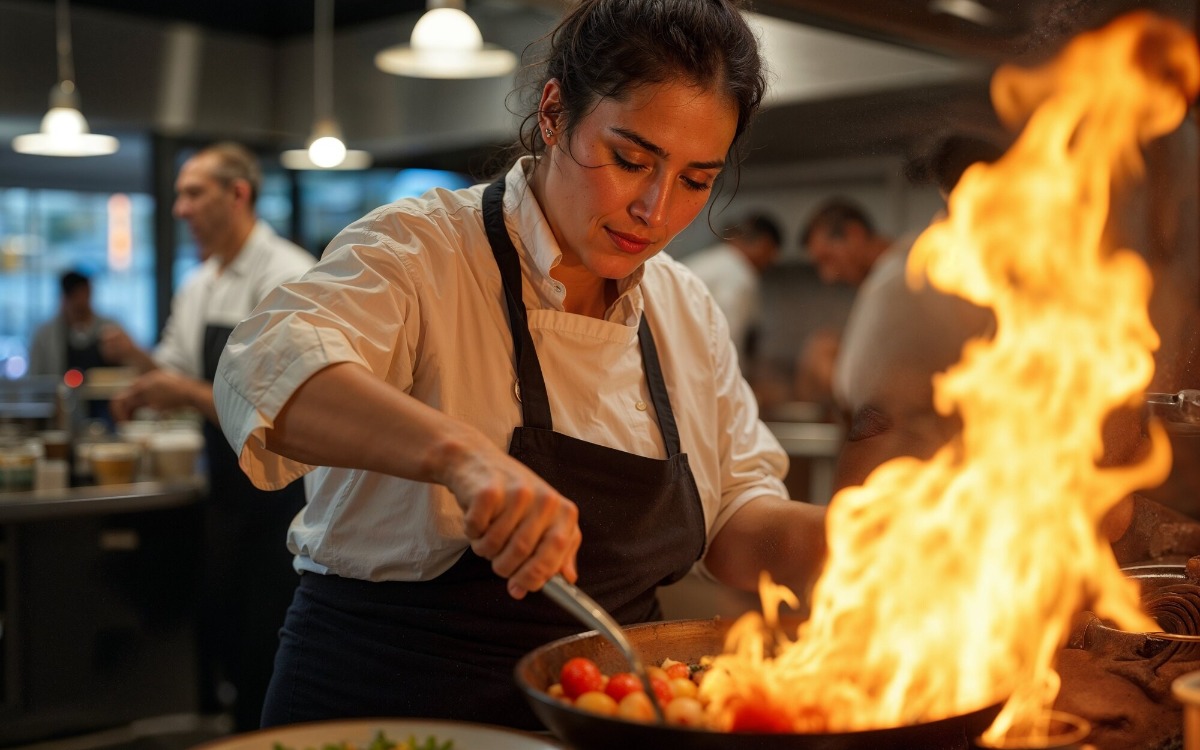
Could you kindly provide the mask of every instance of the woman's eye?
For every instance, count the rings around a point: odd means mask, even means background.
[[[613,158],[616,165],[623,170],[630,172],[638,172],[645,169],[644,165],[637,164],[624,158],[620,153],[614,150],[612,153]]]
[[[709,182],[699,181],[686,177],[681,178],[687,189],[695,191],[706,191],[710,189],[713,183]]]

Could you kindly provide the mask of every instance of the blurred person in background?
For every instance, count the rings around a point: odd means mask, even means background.
[[[117,366],[122,364],[121,359],[103,350],[102,341],[106,335],[127,336],[119,321],[97,314],[92,307],[92,286],[90,278],[80,270],[69,270],[60,277],[61,298],[59,313],[38,327],[31,338],[29,375],[63,377],[68,371],[76,371],[83,376],[94,368]],[[82,403],[88,418],[102,421],[109,430],[113,427],[113,418],[108,403],[102,400],[87,400]]]
[[[29,374],[61,376],[69,370],[85,371],[95,367],[121,365],[120,359],[104,355],[101,345],[102,333],[107,327],[119,334],[123,327],[114,319],[97,314],[92,307],[92,287],[90,278],[79,270],[70,270],[60,276],[61,297],[59,313],[38,327],[31,340]]]
[[[760,277],[778,258],[783,237],[777,223],[764,214],[754,213],[731,225],[722,233],[723,241],[685,257],[682,261],[703,281],[726,318],[731,338],[735,344],[743,371],[748,373],[756,351],[757,331],[761,321]]]
[[[910,234],[878,256],[858,291],[829,372],[832,396],[847,432],[835,474],[835,488],[860,484],[877,465],[903,454],[925,459],[960,430],[958,418],[939,414],[933,406],[932,376],[958,361],[963,344],[970,338],[989,334],[994,323],[991,312],[926,284],[912,290],[905,279],[908,254],[918,235]],[[1003,155],[1002,147],[988,139],[957,133],[941,137],[930,151],[910,161],[905,173],[915,184],[936,184],[944,201],[967,168],[976,162],[991,162]]]
[[[914,238],[910,237],[898,242],[877,232],[866,211],[855,202],[843,197],[833,197],[824,202],[810,215],[801,233],[801,246],[813,263],[821,280],[827,284],[847,284],[856,288],[864,285],[876,264],[889,252],[901,253]],[[812,333],[803,344],[797,359],[795,373],[795,393],[799,400],[818,404],[827,410],[833,407],[833,385],[834,369],[840,346],[841,331],[823,328]]]
[[[303,482],[296,481],[269,493],[252,486],[218,427],[211,383],[230,331],[276,286],[298,278],[316,262],[312,254],[277,235],[268,224],[258,219],[255,207],[262,177],[256,157],[241,145],[222,142],[199,151],[184,163],[177,178],[174,216],[186,222],[198,247],[201,264],[183,283],[175,295],[162,338],[152,353],[141,350],[118,331],[103,340],[109,354],[137,367],[143,373],[111,402],[116,418],[127,419],[142,407],[162,412],[190,406],[204,415],[209,494],[205,503],[203,592],[200,604],[200,648],[203,709],[231,710],[236,730],[257,729],[281,625],[296,582],[284,544],[287,527],[305,501]]]

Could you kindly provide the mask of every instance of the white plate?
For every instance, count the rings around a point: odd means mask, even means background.
[[[419,744],[432,734],[438,741],[454,740],[454,750],[563,750],[563,746],[551,738],[503,727],[459,721],[424,719],[390,719],[380,718],[314,722],[269,728],[223,738],[197,746],[192,750],[272,750],[276,742],[291,750],[320,750],[325,743],[352,742],[360,748],[365,748],[380,729],[392,741],[407,741],[411,735]]]

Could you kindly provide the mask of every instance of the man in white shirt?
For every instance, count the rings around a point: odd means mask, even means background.
[[[212,379],[229,333],[275,287],[298,278],[316,262],[311,254],[281,237],[256,216],[255,204],[262,177],[255,156],[238,144],[223,143],[201,150],[184,164],[177,179],[174,215],[187,223],[196,242],[202,263],[177,291],[162,338],[152,354],[140,350],[125,336],[115,335],[104,340],[108,349],[143,372],[112,404],[114,416],[123,420],[143,406],[160,411],[190,406],[204,414],[210,494],[205,506],[204,578],[200,633],[202,696],[210,708],[231,707],[237,731],[257,728],[280,626],[296,582],[289,556],[281,545],[289,523],[304,505],[304,484],[296,481],[274,493],[253,488],[221,433],[213,401]]]
[[[744,370],[754,353],[754,338],[761,314],[760,295],[760,276],[778,257],[781,244],[781,233],[778,224],[763,214],[753,214],[723,231],[724,241],[681,259],[705,284],[727,319],[730,334],[737,348],[740,363]]]
[[[821,280],[827,284],[846,284],[857,288],[871,285],[870,279],[888,256],[904,256],[913,238],[904,238],[897,242],[877,232],[867,213],[856,202],[840,197],[835,197],[826,201],[811,214],[801,233],[801,245],[813,263]],[[796,364],[796,389],[799,399],[828,405],[832,404],[835,363],[840,360],[841,332],[823,328],[811,334],[801,347]],[[856,297],[862,294],[861,288]]]

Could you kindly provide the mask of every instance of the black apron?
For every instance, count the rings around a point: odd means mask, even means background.
[[[209,493],[203,505],[203,556],[199,638],[202,708],[207,711],[230,710],[237,732],[258,728],[278,642],[278,634],[298,580],[284,542],[290,522],[305,504],[304,484],[298,479],[279,491],[264,491],[253,485],[238,464],[238,457],[217,425],[204,421]],[[203,375],[210,383],[232,328],[209,325],[204,331]],[[230,684],[238,691],[231,707],[216,697],[222,683]]]
[[[92,368],[107,366],[109,364],[102,355],[98,337],[90,337],[85,345],[81,346],[75,345],[69,323],[62,321],[62,331],[66,344],[66,370],[78,370],[83,373]]]
[[[84,346],[75,346],[69,324],[63,319],[62,324],[62,333],[65,339],[66,351],[66,370],[76,370],[85,375],[91,369],[110,365],[102,355],[98,338],[93,337]],[[115,429],[115,422],[112,417],[109,399],[88,399],[84,401],[87,418],[102,421],[111,429]]]
[[[430,581],[373,583],[323,575],[304,575],[281,637],[281,649],[264,716],[264,726],[352,716],[416,716],[466,720],[529,728],[540,726],[515,685],[512,671],[518,658],[539,645],[586,629],[540,592],[514,601],[488,561],[468,550],[447,572]],[[680,441],[651,331],[643,314],[638,332],[650,394],[669,457],[661,461],[594,444],[554,432],[544,380],[528,327],[521,291],[521,265],[502,218],[503,182],[496,182],[484,191],[484,223],[501,273],[516,357],[523,422],[512,434],[509,454],[522,461],[578,506],[583,541],[577,557],[579,585],[625,625],[661,619],[655,588],[681,579],[704,552],[706,533],[699,494]]]

